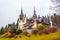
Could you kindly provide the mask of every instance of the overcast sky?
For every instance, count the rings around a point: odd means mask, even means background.
[[[52,4],[51,7],[52,11],[54,11],[58,14],[60,14],[60,0],[51,0]]]
[[[0,0],[0,27],[3,26],[7,25],[5,24],[16,22],[19,16],[21,8],[23,8],[23,11],[25,15],[26,13],[27,17],[31,17],[32,16],[34,11],[33,12],[34,8],[35,7],[37,15],[44,16],[49,14],[49,5],[51,4],[50,0]]]

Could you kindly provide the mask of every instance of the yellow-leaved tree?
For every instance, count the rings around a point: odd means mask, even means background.
[[[39,23],[41,24],[38,24],[37,28],[38,30],[42,30],[46,28],[46,25],[43,23]]]

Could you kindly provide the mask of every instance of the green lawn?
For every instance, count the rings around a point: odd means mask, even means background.
[[[54,33],[47,34],[41,35],[31,35],[31,37],[26,36],[22,35],[21,36],[23,37],[19,38],[0,38],[0,40],[60,40],[60,30]]]

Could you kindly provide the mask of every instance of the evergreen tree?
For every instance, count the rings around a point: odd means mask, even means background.
[[[18,20],[16,26],[18,29]]]
[[[8,32],[9,30],[8,31],[8,26],[6,24],[4,31],[4,32]]]
[[[0,34],[4,34],[4,28],[2,27],[0,31]]]

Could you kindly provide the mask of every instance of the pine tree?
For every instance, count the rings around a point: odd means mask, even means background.
[[[16,26],[18,29],[18,20]]]
[[[0,31],[0,34],[4,34],[4,28],[2,27]]]

